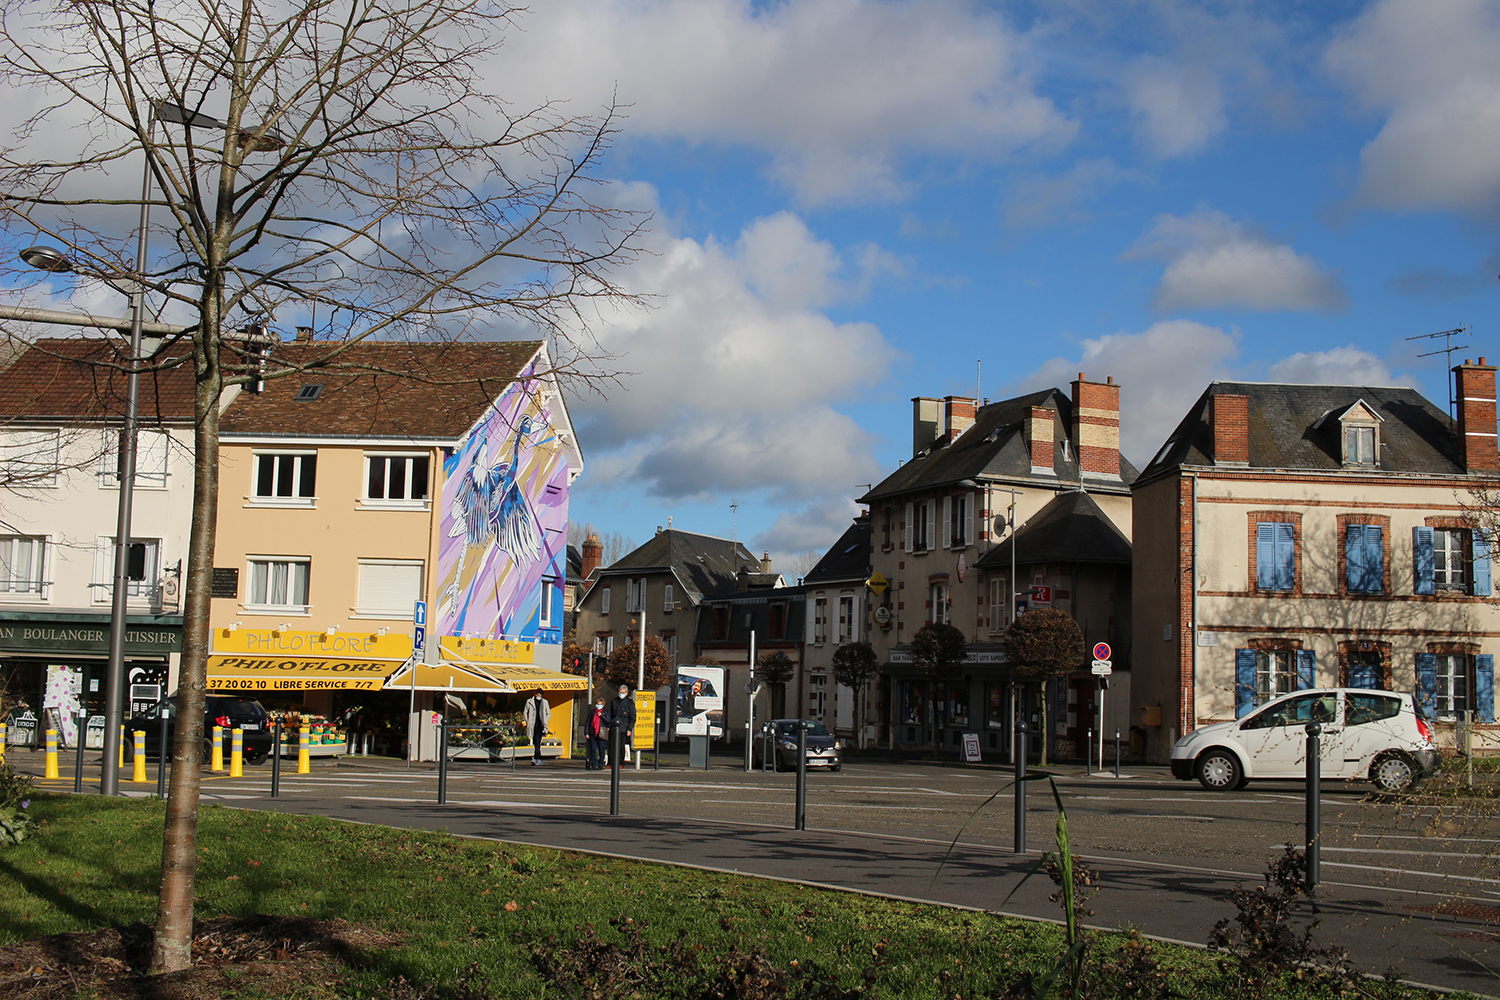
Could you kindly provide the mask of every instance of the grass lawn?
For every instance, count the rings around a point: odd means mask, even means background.
[[[201,811],[197,919],[262,914],[336,918],[401,939],[347,961],[337,977],[278,993],[265,976],[228,997],[448,997],[462,970],[478,962],[484,997],[545,998],[571,996],[540,973],[534,953],[565,957],[580,942],[580,927],[591,923],[606,942],[644,924],[646,940],[658,945],[682,939],[684,955],[700,957],[759,951],[777,968],[818,966],[860,996],[902,998],[992,997],[1001,980],[1024,971],[1046,972],[1065,948],[1060,927],[721,874],[451,837],[204,805]],[[37,794],[30,810],[45,825],[38,837],[0,850],[0,945],[62,932],[95,930],[154,920],[163,810],[157,802]],[[1176,997],[1247,996],[1240,981],[1220,970],[1214,955],[1167,945],[1150,947]],[[1120,949],[1125,936],[1102,936],[1096,962],[1117,964],[1114,972],[1099,973],[1099,997],[1159,995],[1126,988],[1128,956],[1140,954],[1139,943]],[[1427,994],[1371,983],[1368,996],[1412,997]],[[1269,992],[1276,997],[1332,995],[1296,984]],[[392,994],[390,983],[400,976],[411,991]],[[631,990],[612,990],[597,995],[628,997]]]

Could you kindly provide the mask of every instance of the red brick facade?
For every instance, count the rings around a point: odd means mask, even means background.
[[[1079,372],[1079,378],[1071,383],[1073,406],[1073,423],[1072,434],[1077,446],[1080,471],[1087,474],[1118,476],[1120,472],[1119,447],[1119,410],[1120,388],[1110,376],[1105,383],[1094,383],[1086,381],[1084,373]]]
[[[1500,470],[1500,454],[1497,450],[1496,368],[1485,364],[1485,357],[1480,357],[1477,366],[1468,362],[1454,368],[1457,388],[1459,433],[1462,443],[1465,468],[1470,472],[1493,471]]]
[[[1247,465],[1249,460],[1248,441],[1248,397],[1224,394],[1211,396],[1209,419],[1213,433],[1212,457],[1215,464]]]

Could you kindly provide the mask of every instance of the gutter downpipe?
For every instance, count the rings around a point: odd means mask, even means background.
[[[1198,524],[1198,474],[1190,474],[1192,494],[1192,518],[1191,585],[1192,594],[1191,603],[1191,633],[1187,640],[1190,644],[1191,672],[1189,721],[1196,727],[1197,642],[1196,637],[1198,598],[1197,568],[1199,539]]]

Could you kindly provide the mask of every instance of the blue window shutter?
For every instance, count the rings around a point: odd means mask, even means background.
[[[1276,589],[1289,591],[1294,589],[1295,577],[1295,525],[1285,522],[1278,522],[1273,525],[1275,531]]]
[[[1367,525],[1364,532],[1365,548],[1365,563],[1368,584],[1366,592],[1383,593],[1385,589],[1384,572],[1384,550],[1383,527],[1378,525]]]
[[[1274,551],[1273,522],[1258,522],[1256,527],[1257,549],[1256,553],[1257,567],[1257,589],[1267,590],[1275,589],[1274,572]]]
[[[1297,689],[1302,690],[1316,687],[1316,653],[1312,650],[1297,650]]]
[[[1494,654],[1481,654],[1476,657],[1475,709],[1477,722],[1488,724],[1495,722],[1494,673]]]
[[[1256,689],[1255,677],[1256,665],[1256,654],[1254,649],[1236,649],[1236,718],[1244,717],[1254,706]]]
[[[1473,594],[1481,596],[1491,596],[1491,563],[1490,554],[1491,546],[1490,539],[1477,530],[1473,535],[1472,543],[1473,557]]]
[[[1434,554],[1434,528],[1419,526],[1413,528],[1414,578],[1414,592],[1419,595],[1435,595]]]
[[[1416,699],[1419,712],[1429,720],[1436,717],[1436,653],[1417,653],[1416,658],[1416,670],[1417,676]]]
[[[1366,592],[1368,573],[1366,562],[1365,525],[1347,525],[1346,530],[1346,586],[1350,592]]]

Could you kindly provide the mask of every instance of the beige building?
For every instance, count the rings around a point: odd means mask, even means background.
[[[1456,367],[1460,413],[1457,422],[1410,388],[1213,382],[1135,484],[1135,707],[1151,759],[1165,760],[1177,738],[1201,725],[1236,718],[1271,697],[1300,688],[1337,685],[1411,692],[1425,715],[1440,722],[1440,739],[1452,739],[1452,725],[1470,717],[1483,726],[1494,722],[1493,656],[1500,644],[1500,611],[1492,601],[1490,539],[1467,515],[1471,487],[1496,477],[1495,369],[1481,360]]]

